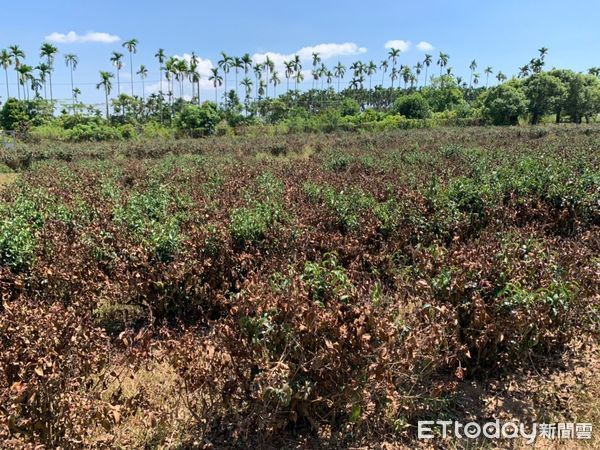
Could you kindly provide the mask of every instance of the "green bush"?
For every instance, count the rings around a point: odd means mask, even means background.
[[[21,271],[29,268],[34,256],[35,246],[35,239],[28,223],[23,217],[15,216],[15,217],[4,219],[0,222],[0,265],[5,265],[16,271]]]
[[[0,113],[0,121],[3,129],[19,131],[26,130],[31,124],[31,118],[28,111],[26,103],[10,97],[5,103]]]
[[[214,134],[216,127],[220,120],[219,114],[215,105],[209,102],[205,102],[202,106],[192,105],[186,105],[176,118],[176,126],[178,130],[187,132],[203,136]]]
[[[74,142],[93,141],[93,142],[122,139],[122,136],[118,129],[107,125],[89,123],[91,124],[78,124],[68,131],[67,135],[67,139]]]
[[[343,301],[348,301],[353,290],[353,286],[348,277],[344,268],[338,263],[337,256],[333,253],[326,253],[320,262],[313,262],[307,261],[304,267],[302,279],[309,289],[313,300],[323,307],[326,301],[336,299]]]
[[[508,83],[493,87],[487,94],[483,102],[483,109],[482,113],[484,118],[490,123],[497,125],[516,125],[520,116],[526,113],[527,109],[527,99],[521,90]]]
[[[397,98],[392,108],[394,113],[399,114],[411,119],[428,119],[431,115],[431,110],[429,104],[421,94],[417,93],[407,95]]]
[[[349,98],[345,98],[341,105],[340,110],[342,116],[351,116],[358,115],[360,111],[360,106],[356,100]]]

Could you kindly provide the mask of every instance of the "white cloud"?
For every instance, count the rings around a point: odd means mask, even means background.
[[[336,57],[343,56],[348,56],[366,53],[368,49],[361,47],[354,43],[347,42],[342,44],[330,43],[304,47],[294,53],[288,54],[274,53],[276,52],[255,53],[252,58],[255,63],[263,63],[267,56],[273,61],[278,71],[284,71],[284,62],[293,59],[295,55],[299,56],[302,62],[312,62],[312,54],[316,52],[323,61]]]
[[[410,41],[398,40],[390,40],[385,43],[385,48],[390,49],[392,48],[400,50],[401,53],[408,51],[411,46],[411,42]]]
[[[108,33],[100,32],[91,32],[81,35],[78,34],[74,31],[70,31],[66,34],[62,33],[54,32],[46,36],[45,39],[52,42],[64,44],[81,43],[86,43],[90,42],[99,43],[114,43],[120,41],[120,37],[116,35],[112,35]]]
[[[420,41],[416,46],[417,49],[421,51],[430,51],[434,49],[433,45],[428,42],[424,41]]]

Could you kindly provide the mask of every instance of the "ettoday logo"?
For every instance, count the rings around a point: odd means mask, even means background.
[[[528,444],[532,444],[539,438],[554,440],[559,439],[581,439],[588,440],[592,438],[592,423],[534,423],[528,426],[522,423],[511,421],[502,423],[498,420],[481,424],[474,422],[463,423],[449,420],[438,420],[434,421],[418,421],[418,439],[433,439],[438,436],[444,438],[451,437],[462,439],[477,439],[482,437],[495,440],[500,439],[524,439]]]

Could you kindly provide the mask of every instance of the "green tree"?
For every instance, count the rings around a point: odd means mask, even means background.
[[[486,76],[486,89],[489,85],[489,78],[493,73],[493,68],[489,66],[485,68],[484,72]]]
[[[135,38],[124,42],[122,45],[129,52],[130,60],[130,65],[131,87],[131,95],[134,96],[134,87],[133,58],[133,54],[137,52],[137,48],[139,41]]]
[[[527,112],[527,100],[524,94],[516,82],[497,85],[497,86],[492,88],[484,94],[483,105],[483,117],[489,122],[495,125],[514,125],[518,124],[519,117],[523,115]]]
[[[166,56],[164,52],[164,49],[160,48],[156,53],[154,56],[158,59],[157,60],[159,64],[160,78],[160,93],[162,96],[163,92],[163,77],[164,65],[166,58]]]
[[[40,57],[46,58],[46,62],[49,68],[48,74],[50,93],[50,99],[53,103],[53,94],[52,73],[54,69],[54,63],[55,57],[58,52],[58,48],[53,45],[49,43],[43,43],[41,47],[40,53]]]
[[[179,130],[191,132],[195,134],[208,135],[213,134],[216,126],[220,119],[216,105],[206,101],[202,106],[192,105],[186,105],[179,114],[176,120],[176,125]]]
[[[562,102],[557,102],[556,109],[556,116],[557,124],[561,119],[561,113],[563,112],[568,115],[571,122],[577,123],[581,123],[584,118],[588,120],[600,112],[600,81],[594,76],[587,74],[581,74],[566,70],[554,70],[549,73],[560,79],[566,87],[567,92]]]
[[[8,75],[8,69],[12,64],[13,60],[12,59],[12,55],[5,49],[3,49],[0,53],[0,63],[2,66],[5,72],[6,85],[7,97],[7,101],[10,97],[10,93]]]
[[[220,80],[224,83],[224,89],[227,93],[227,75],[229,72],[232,65],[232,58],[222,51],[221,54],[221,60],[218,61],[218,68],[222,69],[223,75]],[[213,74],[214,76],[214,71]]]
[[[477,68],[477,63],[475,59],[470,63],[469,67],[470,71],[470,78],[469,87],[472,87],[472,83],[474,72]]]
[[[388,59],[391,60],[392,64],[392,72],[395,76],[391,78],[391,86],[393,90],[394,85],[394,81],[397,77],[396,67],[398,57],[400,54],[400,50],[395,48],[391,48],[388,53]]]
[[[392,109],[394,113],[399,114],[412,119],[428,119],[431,115],[431,109],[425,98],[420,93],[416,92],[411,94],[398,97],[395,102]]]
[[[544,72],[535,73],[523,82],[523,87],[524,93],[528,101],[528,109],[531,119],[531,124],[538,124],[543,116],[548,113],[555,110],[557,104],[563,101],[566,94],[566,88],[559,78]]]
[[[79,61],[77,56],[74,54],[65,54],[65,61],[66,65],[70,70],[71,91],[72,93],[72,109],[74,113],[75,101],[75,92],[73,76],[74,71],[77,67]]]
[[[218,67],[214,68],[211,68],[211,76],[209,77],[209,81],[212,81],[215,91],[215,103],[218,104],[218,87],[222,85],[223,81],[223,78],[219,73]]]
[[[9,98],[4,104],[0,113],[0,121],[3,129],[9,130],[20,131],[18,130],[24,131],[29,127],[31,120],[27,109],[26,102],[13,98]]]
[[[121,93],[120,88],[120,71],[123,67],[123,64],[122,59],[124,55],[121,53],[114,51],[113,50],[110,60],[112,64],[117,70],[117,96],[120,96]]]
[[[447,66],[449,59],[449,55],[445,53],[441,52],[439,53],[439,57],[437,63],[437,64],[440,68],[440,78],[442,75],[442,69]]]
[[[51,69],[49,65],[45,62],[41,62],[36,68],[38,70],[40,83],[43,85],[44,93],[44,97],[47,101],[46,82],[48,80],[51,73]]]
[[[334,76],[337,78],[338,82],[338,87],[337,89],[339,94],[340,88],[340,83],[345,74],[346,68],[341,62],[338,62],[336,66],[334,66]]]
[[[145,79],[147,78],[148,74],[148,70],[145,65],[141,65],[138,71],[137,70],[137,74],[140,78],[142,83],[142,100],[145,101]]]
[[[25,58],[25,54],[18,45],[13,45],[9,47],[10,54],[14,64],[15,72],[17,76],[18,99],[22,98],[21,97],[20,92],[20,78],[19,69],[21,65],[21,60]]]
[[[433,56],[429,54],[425,54],[425,57],[423,63],[425,67],[425,86],[427,86],[428,78],[428,69],[432,63],[433,59],[432,60]]]
[[[106,71],[100,71],[100,77],[101,81],[96,85],[96,89],[103,89],[105,94],[106,118],[108,121],[109,117],[109,96],[111,92],[112,88],[112,80],[115,76],[111,73]]]

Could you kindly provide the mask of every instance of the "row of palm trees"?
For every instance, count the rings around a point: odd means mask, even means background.
[[[218,90],[222,85],[228,94],[227,80],[231,71],[235,74],[235,91],[237,96],[239,87],[243,87],[246,102],[250,102],[254,88],[254,99],[269,98],[269,87],[272,86],[273,97],[277,97],[277,87],[282,81],[274,62],[268,54],[259,63],[247,53],[240,57],[231,56],[222,51],[216,67],[211,68],[208,78],[215,91],[215,102],[218,102]],[[421,74],[425,74],[422,86],[427,86],[429,69],[434,63],[433,55],[425,54],[424,59],[411,66],[397,63],[402,51],[392,47],[379,65],[372,61],[367,62],[357,61],[348,66],[352,76],[348,86],[352,89],[363,89],[368,79],[368,88],[372,90],[373,78],[380,70],[382,79],[378,87],[383,87],[387,74],[392,89],[402,81],[405,88],[419,86],[421,82]],[[47,100],[47,86],[49,86],[50,101],[54,100],[52,82],[52,75],[58,49],[50,43],[43,43],[40,49],[41,62],[35,67],[24,64],[25,54],[17,44],[0,51],[0,63],[5,72],[7,97],[10,97],[8,69],[12,66],[17,73],[17,98],[29,99],[30,89],[39,97],[42,89]],[[189,58],[168,57],[163,49],[159,49],[155,55],[158,63],[160,76],[160,96],[164,95],[164,82],[168,83],[166,93],[171,105],[177,88],[180,99],[184,97],[184,83],[189,82],[192,88],[192,97],[200,104],[200,58],[193,52]],[[326,67],[317,51],[312,56],[312,89],[332,88],[333,81],[337,79],[337,92],[341,87],[341,82],[348,70],[340,61],[331,68]],[[478,61],[474,60],[469,64],[470,75],[468,83],[459,76],[455,77],[449,64],[450,56],[441,51],[435,62],[439,69],[439,76],[451,76],[463,88],[478,87],[481,76],[477,71]],[[289,91],[292,80],[295,92],[304,80],[304,73],[300,55],[295,55],[283,63],[287,91]],[[70,74],[73,110],[81,92],[74,84],[74,72],[80,62],[76,54],[65,54],[64,60]],[[524,77],[541,70],[544,65],[548,49],[544,47],[539,50],[539,57],[531,59],[530,63],[520,68],[519,76]],[[133,55],[137,53],[138,39],[130,39],[121,45],[129,53],[131,96],[135,96]],[[107,112],[109,97],[112,91],[115,74],[102,70],[96,88],[104,90]],[[121,95],[121,72],[124,67],[125,54],[115,51],[110,55],[110,63],[116,70],[117,94]],[[145,84],[149,71],[144,64],[135,72],[142,84],[142,99],[145,99]],[[488,66],[483,70],[487,87],[494,68]],[[508,78],[499,71],[495,76],[500,84]],[[252,71],[254,80],[249,76]],[[239,80],[240,72],[244,77]]]

